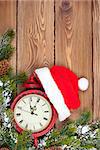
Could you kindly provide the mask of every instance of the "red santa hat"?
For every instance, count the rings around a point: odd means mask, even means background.
[[[62,121],[66,119],[66,118],[70,116],[70,109],[76,109],[80,106],[80,102],[79,98],[78,91],[79,88],[84,91],[88,88],[88,80],[84,78],[82,78],[79,80],[78,81],[78,77],[71,71],[65,67],[59,66],[54,66],[50,69],[46,67],[34,70],[37,75],[51,103],[52,103],[56,110],[58,114],[59,120]]]

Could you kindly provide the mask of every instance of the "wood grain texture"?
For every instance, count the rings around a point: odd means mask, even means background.
[[[50,66],[54,64],[54,2],[52,1],[40,0],[38,1],[18,1],[18,64],[18,71],[25,71],[29,73],[29,74],[33,72],[33,69],[40,67],[46,66]]]
[[[24,71],[31,74],[35,68],[46,66],[52,66],[54,63],[58,65],[63,65],[69,68],[76,73],[79,77],[83,76],[88,77],[90,85],[88,91],[84,92],[79,92],[81,101],[81,109],[77,110],[72,114],[72,118],[77,118],[82,111],[87,109],[93,112],[93,120],[100,118],[100,68],[99,69],[100,63],[100,4],[99,0],[88,1],[86,0],[82,1],[78,0],[77,1],[73,0],[28,0],[30,1],[24,0],[17,0],[18,2],[17,4],[16,0],[0,0],[0,35],[9,28],[13,28],[17,31],[16,35],[17,37],[13,43],[16,48],[16,52],[13,57],[11,61],[11,65],[13,66],[15,72],[19,72]]]
[[[94,55],[93,59],[93,63],[94,79],[94,120],[99,119],[100,119],[100,1],[98,0],[94,0],[93,3],[93,55],[94,53],[93,57]]]
[[[66,66],[76,73],[79,77],[85,76],[84,77],[88,78],[90,84],[89,89],[85,92],[79,92],[80,97],[81,101],[81,107],[78,111],[74,111],[73,115],[72,113],[72,118],[74,118],[78,117],[79,113],[85,109],[87,109],[91,111],[92,112],[92,65],[92,24],[91,5],[91,1],[78,1],[58,0],[60,1],[56,1],[56,5],[55,10],[56,8],[56,17],[55,36],[56,34],[55,41],[55,61],[57,65],[62,65]]]
[[[2,0],[4,1],[0,1],[0,34],[3,34],[7,29],[11,28],[15,30],[16,32],[16,1],[8,0],[10,1]],[[16,52],[15,52],[11,60],[11,66],[13,67],[15,74],[16,72]],[[16,47],[16,37],[13,42],[14,47]]]

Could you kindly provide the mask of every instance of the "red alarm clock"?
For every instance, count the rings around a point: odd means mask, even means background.
[[[26,90],[20,93],[14,100],[11,105],[11,109],[13,110],[14,114],[14,118],[16,126],[16,130],[20,133],[24,130],[30,130],[33,132],[32,135],[34,139],[34,144],[37,148],[38,142],[38,137],[39,137],[47,133],[54,125],[57,119],[57,113],[55,109],[51,103],[50,102],[47,96],[43,90],[42,86],[36,74],[34,73],[33,73],[27,82],[23,85],[26,89]]]

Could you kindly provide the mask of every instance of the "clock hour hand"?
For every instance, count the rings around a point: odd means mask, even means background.
[[[37,114],[32,111],[31,114],[37,116],[39,115]]]

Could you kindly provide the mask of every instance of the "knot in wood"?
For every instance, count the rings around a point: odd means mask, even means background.
[[[71,7],[69,0],[63,0],[62,3],[62,9],[64,12],[68,11]]]

